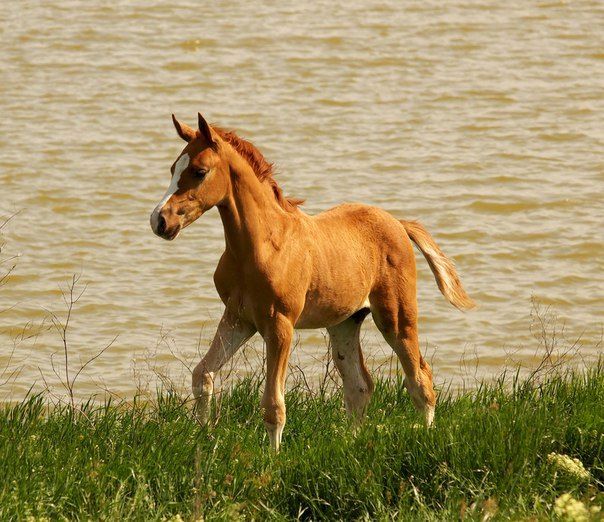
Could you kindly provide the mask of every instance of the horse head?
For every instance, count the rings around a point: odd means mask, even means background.
[[[221,151],[221,138],[208,124],[200,113],[198,116],[198,124],[199,130],[195,130],[180,122],[172,115],[173,122],[178,134],[187,144],[171,167],[171,182],[166,192],[151,214],[150,218],[151,228],[155,234],[167,240],[174,240],[181,230],[196,220],[206,211],[224,201],[228,194],[229,180],[229,165]]]

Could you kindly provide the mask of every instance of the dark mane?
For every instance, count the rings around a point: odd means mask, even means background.
[[[257,148],[250,142],[240,137],[233,131],[220,128],[212,125],[212,127],[222,139],[228,143],[246,160],[253,170],[260,181],[269,183],[277,201],[282,208],[287,211],[293,211],[304,201],[299,199],[291,199],[284,196],[282,191],[273,177],[273,164],[268,162]]]

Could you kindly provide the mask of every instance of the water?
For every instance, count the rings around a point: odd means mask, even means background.
[[[448,305],[440,295],[423,259],[419,256],[420,341],[434,367],[437,382],[461,383],[470,375],[496,376],[512,357],[528,365],[534,362],[539,326],[531,300],[535,299],[561,346],[577,341],[581,357],[593,359],[602,331],[604,304],[602,214],[604,129],[604,6],[598,1],[395,1],[228,2],[200,6],[199,2],[117,1],[105,6],[77,0],[4,2],[0,7],[2,38],[0,97],[0,222],[17,213],[2,229],[3,257],[0,274],[17,264],[0,293],[0,394],[14,399],[47,386],[60,395],[66,378],[61,330],[67,315],[66,293],[74,275],[78,275],[74,298],[83,293],[73,308],[67,330],[70,380],[84,363],[108,345],[108,349],[77,376],[75,390],[81,396],[111,392],[125,397],[166,378],[188,380],[186,368],[207,348],[222,310],[211,279],[224,242],[217,211],[211,211],[170,244],[152,235],[147,218],[169,184],[169,167],[182,147],[169,120],[171,112],[193,126],[198,112],[252,140],[277,167],[279,182],[287,194],[307,199],[303,210],[312,214],[344,201],[360,201],[381,206],[398,217],[421,219],[457,266],[468,291],[482,308],[464,315]],[[300,333],[291,361],[313,375],[321,375],[326,348],[324,335],[320,331]],[[369,321],[364,332],[365,353],[379,372],[391,368],[390,353]],[[258,339],[245,353],[248,360],[263,349]]]

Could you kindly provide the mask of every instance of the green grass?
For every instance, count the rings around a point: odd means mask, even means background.
[[[604,505],[604,360],[586,373],[556,374],[540,384],[534,381],[484,384],[475,392],[439,398],[435,429],[423,428],[400,381],[378,381],[365,424],[353,433],[344,415],[341,394],[309,393],[300,385],[287,394],[288,417],[281,454],[271,454],[259,407],[262,384],[257,378],[238,382],[220,398],[212,426],[200,427],[192,419],[188,402],[175,394],[159,393],[154,401],[96,404],[92,402],[79,406],[50,404],[45,396],[31,397],[21,403],[0,407],[0,520],[103,520],[193,520],[268,520],[392,520],[562,520],[553,510],[555,500],[565,491],[591,508]],[[553,452],[579,459],[590,474],[587,480],[576,479],[554,469],[547,456]]]

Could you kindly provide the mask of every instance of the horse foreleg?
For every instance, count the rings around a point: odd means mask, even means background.
[[[360,331],[363,320],[369,310],[361,310],[345,321],[335,326],[328,328],[330,339],[332,358],[343,382],[344,394],[344,401],[348,416],[356,423],[360,423],[365,413],[366,407],[370,400],[374,387],[373,382],[365,364],[360,343]]]
[[[284,399],[284,387],[288,361],[293,335],[293,323],[284,316],[278,314],[263,333],[267,351],[267,370],[265,388],[261,404],[263,411],[264,422],[267,430],[272,448],[278,453],[281,442],[282,434],[286,419],[286,411]]]
[[[211,345],[207,353],[193,371],[192,380],[192,389],[195,399],[194,412],[200,423],[205,424],[209,417],[211,400],[213,393],[215,373],[232,357],[241,345],[255,333],[255,328],[232,315],[226,310],[222,317]]]

